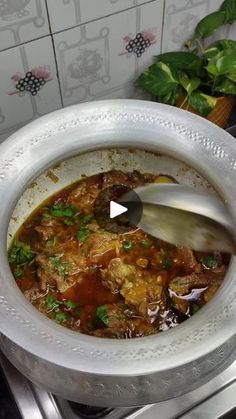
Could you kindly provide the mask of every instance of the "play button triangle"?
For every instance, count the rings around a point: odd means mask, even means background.
[[[128,209],[122,205],[119,204],[113,201],[110,201],[110,218],[112,219],[128,211]]]

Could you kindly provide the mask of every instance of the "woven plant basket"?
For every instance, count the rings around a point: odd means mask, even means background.
[[[223,96],[217,98],[216,106],[215,107],[205,118],[219,126],[225,129],[227,126],[228,120],[232,110],[235,102],[235,98],[233,97],[227,97]],[[202,115],[191,106],[186,103],[183,104],[184,100],[184,96],[180,96],[176,102],[176,106],[189,111],[195,114],[202,116]]]

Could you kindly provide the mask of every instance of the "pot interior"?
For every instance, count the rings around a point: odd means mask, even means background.
[[[175,178],[179,183],[195,187],[200,190],[209,190],[214,191],[208,181],[204,178],[194,169],[183,162],[167,156],[153,153],[142,150],[126,149],[121,149],[99,150],[81,154],[61,162],[43,173],[29,185],[17,203],[9,224],[7,245],[9,246],[12,239],[20,226],[31,213],[35,209],[48,197],[75,182],[84,176],[89,176],[111,170],[120,170],[125,172],[137,170],[143,173],[147,173],[169,175]]]

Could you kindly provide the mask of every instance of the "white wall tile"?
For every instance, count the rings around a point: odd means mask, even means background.
[[[142,70],[152,63],[153,56],[160,52],[164,0],[156,0],[145,5],[101,19],[85,25],[54,35],[58,67],[64,105],[107,97],[119,97],[120,91],[124,91],[127,85],[128,90]],[[150,44],[139,58],[135,52],[129,52],[125,49],[131,40],[135,39],[137,33],[141,33],[145,40]]]
[[[95,100],[116,99],[128,99],[126,98],[132,99],[147,100],[151,100],[151,95],[147,93],[143,90],[135,86],[136,85],[132,82],[128,84],[127,84],[120,88],[120,87],[111,91],[112,92],[106,91],[100,95],[101,96],[95,98]]]
[[[235,23],[231,25],[228,25],[228,27],[227,32],[225,37],[230,38],[228,39],[236,40],[236,23]]]
[[[1,52],[0,53],[0,72],[1,76],[0,87],[0,138],[6,136],[9,130],[15,130],[31,120],[56,109],[61,107],[61,102],[51,37],[47,37]],[[32,80],[28,77],[22,86],[21,81],[29,71],[38,79],[34,79],[34,91],[29,91]]]
[[[49,28],[45,0],[0,0],[0,51],[41,37],[49,34]]]
[[[51,25],[53,33],[79,25],[79,24],[88,22],[99,18],[104,17],[123,10],[152,1],[153,0],[47,0],[48,7]]]
[[[183,48],[183,45],[186,40],[190,39],[193,34],[196,24],[205,16],[210,13],[218,10],[223,0],[166,0],[163,36],[162,51],[164,52],[178,50]],[[227,25],[224,30],[219,30],[214,37],[207,39],[207,43],[209,43],[218,37],[231,37],[232,39],[236,39],[236,22],[232,25]]]

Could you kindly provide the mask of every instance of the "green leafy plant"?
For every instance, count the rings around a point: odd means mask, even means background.
[[[236,19],[236,0],[225,0],[218,11],[210,14],[202,19],[196,26],[193,38],[186,42],[187,51],[178,51],[161,54],[156,57],[156,62],[144,71],[137,80],[137,85],[143,89],[156,97],[159,102],[175,106],[177,102],[183,107],[187,108],[190,106],[203,116],[207,116],[214,108],[217,102],[217,97],[224,96],[236,96],[236,41],[224,39],[215,42],[207,47],[204,41],[224,24],[232,24]]]

